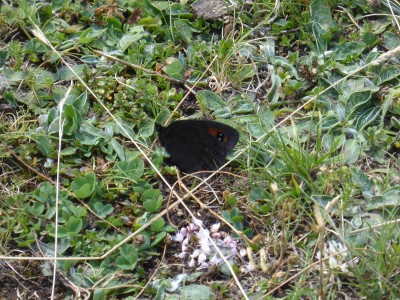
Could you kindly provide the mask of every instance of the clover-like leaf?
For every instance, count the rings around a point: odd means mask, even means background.
[[[120,251],[120,255],[117,257],[116,262],[117,266],[122,269],[127,270],[132,270],[135,268],[138,261],[138,252],[136,248],[131,245],[127,244],[126,244],[121,247]]]
[[[73,192],[75,196],[81,199],[87,198],[88,197],[92,195],[98,183],[97,184],[97,179],[95,173],[89,173],[82,177],[76,177],[71,184],[71,187]]]

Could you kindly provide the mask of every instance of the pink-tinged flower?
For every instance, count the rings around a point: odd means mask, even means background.
[[[243,257],[247,256],[247,253],[246,248],[245,250],[244,248],[240,250],[239,254],[242,258]]]
[[[195,249],[190,257],[194,259],[195,258],[197,258],[200,254],[200,250],[199,249]]]
[[[208,239],[209,235],[209,231],[207,229],[203,229],[201,228],[196,234],[200,240],[204,240]]]
[[[209,264],[205,262],[201,264],[197,269],[197,270],[204,269],[208,268],[209,266]]]
[[[218,264],[223,260],[217,256],[219,255],[215,255],[211,258],[210,263],[212,265],[216,265]]]
[[[250,264],[246,264],[245,267],[248,272],[250,272],[254,271],[254,266],[253,266]]]
[[[180,233],[181,234],[185,237],[187,236],[189,232],[187,228],[186,227],[182,227],[184,228],[181,228]]]
[[[204,253],[200,253],[199,258],[198,256],[198,261],[199,265],[200,265],[206,261],[207,257]]]
[[[173,237],[173,240],[180,243],[183,241],[184,237],[185,236],[180,233],[178,233],[174,236],[176,237]]]
[[[237,255],[238,254],[237,249],[236,247],[232,248],[231,249],[231,255],[229,256],[233,257]]]
[[[189,262],[188,265],[190,267],[194,267],[195,265],[195,261],[193,257]]]
[[[222,237],[222,233],[218,232],[214,232],[213,234],[212,232],[212,237],[215,239],[220,239]]]
[[[217,224],[213,224],[210,229],[211,232],[214,233],[218,232],[218,231],[220,227],[221,223],[215,223]]]
[[[231,247],[237,247],[237,241],[232,238],[231,236],[227,236],[226,238],[225,236],[224,243],[227,245]]]
[[[203,221],[199,219],[195,218],[194,217],[193,222],[194,224],[200,227],[203,227]]]
[[[201,248],[203,252],[207,254],[210,253],[210,244],[208,239],[209,237],[209,231],[204,229],[200,229],[200,230],[197,234],[198,239],[199,237],[199,243]]]
[[[190,232],[193,232],[198,230],[199,228],[199,226],[195,225],[197,224],[191,223],[187,226],[187,230]]]
[[[189,243],[189,237],[186,237],[183,241],[181,245],[182,251],[183,252],[185,252],[187,250]]]

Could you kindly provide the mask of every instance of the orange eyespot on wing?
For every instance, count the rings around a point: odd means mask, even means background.
[[[225,144],[227,142],[228,138],[228,137],[225,133],[218,129],[212,127],[208,127],[208,132],[214,137],[218,139],[221,143]]]

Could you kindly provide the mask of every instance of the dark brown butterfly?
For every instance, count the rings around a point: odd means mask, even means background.
[[[170,158],[163,160],[169,165],[176,165],[182,171],[186,173],[190,173],[207,170],[208,171],[216,170],[225,162],[228,151],[233,149],[239,138],[239,134],[237,130],[227,125],[218,122],[207,120],[183,120],[174,122],[166,127],[158,126],[159,138],[161,144],[169,154]]]

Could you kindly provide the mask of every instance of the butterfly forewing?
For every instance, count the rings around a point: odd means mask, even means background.
[[[158,127],[160,143],[164,147],[171,157],[165,162],[175,165],[184,172],[190,173],[203,170],[214,170],[220,167],[225,161],[228,150],[232,150],[238,141],[239,135],[237,131],[229,126],[218,122],[205,120],[187,120],[183,121],[177,121],[172,123],[167,127]]]

